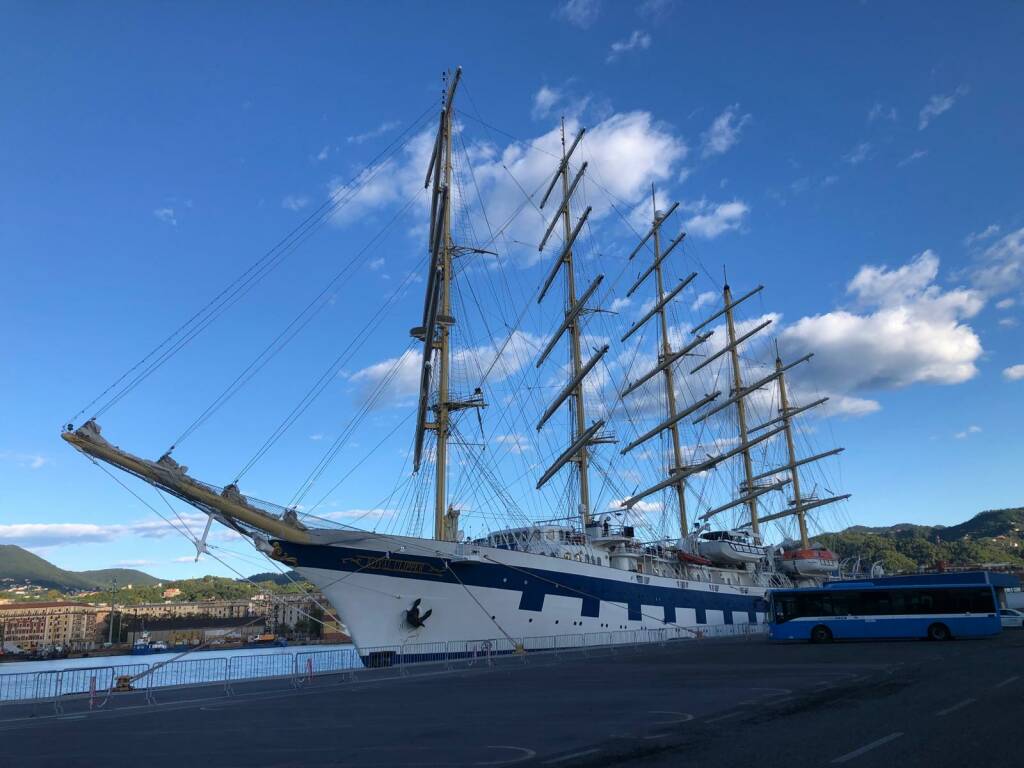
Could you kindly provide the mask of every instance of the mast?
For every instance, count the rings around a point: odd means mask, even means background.
[[[445,514],[447,510],[447,447],[449,432],[449,396],[452,256],[450,195],[452,174],[452,160],[451,103],[461,72],[459,68],[446,99],[444,117],[442,124],[444,151],[444,165],[443,172],[446,203],[444,210],[441,257],[442,265],[440,336],[438,344],[439,358],[439,385],[434,428],[436,432],[434,538],[439,541],[445,538]]]
[[[456,69],[444,97],[433,153],[428,167],[424,186],[429,187],[433,181],[428,243],[430,248],[430,262],[423,315],[423,325],[411,329],[411,335],[423,342],[422,362],[413,465],[415,472],[419,470],[422,461],[425,432],[429,430],[436,432],[435,465],[434,537],[439,540],[454,539],[457,534],[457,512],[447,504],[447,452],[452,412],[465,408],[482,406],[482,397],[461,402],[452,400],[450,390],[450,329],[453,324],[451,292],[455,248],[451,236],[452,130],[453,99],[461,76],[461,67]],[[431,407],[430,400],[435,351],[437,352],[438,394],[436,403]]]
[[[743,391],[743,387],[734,318],[732,296],[730,287],[727,283],[723,288],[723,294],[732,369],[734,394],[738,396],[736,402],[739,433],[745,479],[743,491],[748,493],[754,490],[754,474],[749,445],[744,397],[740,396]],[[759,539],[759,523],[757,509],[757,496],[748,499],[747,504],[750,513],[751,531],[755,539]]]
[[[584,162],[570,183],[570,158],[586,131],[582,128],[567,150],[562,118],[562,159],[540,204],[542,210],[560,180],[563,200],[538,246],[539,252],[543,250],[559,219],[562,223],[563,241],[562,250],[549,272],[538,295],[538,304],[542,301],[564,265],[565,275],[564,318],[535,364],[540,367],[563,335],[568,332],[571,369],[568,382],[547,409],[537,425],[538,432],[563,403],[569,401],[571,428],[569,446],[542,475],[537,484],[539,490],[566,464],[574,464],[579,484],[579,514],[584,529],[590,521],[592,515],[589,476],[589,447],[612,439],[597,435],[605,423],[602,419],[587,427],[584,393],[584,379],[610,349],[606,344],[584,362],[581,349],[581,317],[586,310],[585,306],[604,277],[599,274],[578,300],[573,255],[573,246],[592,210],[588,207],[573,226],[570,198],[587,170]]]
[[[654,248],[657,304],[661,333],[661,348],[660,359],[668,359],[672,354],[664,294],[662,263],[660,256],[660,228],[659,213],[656,208],[655,190],[652,184],[653,234]],[[670,472],[674,471],[683,466],[682,451],[678,423],[676,419],[676,403],[673,367],[670,365],[664,368],[665,391],[669,418],[674,420],[669,428],[672,440],[674,464]],[[675,487],[681,536],[685,536],[688,532],[685,496],[685,480],[681,479]]]
[[[652,183],[651,193],[652,209],[652,225],[650,230],[629,256],[630,261],[638,254],[645,243],[653,237],[654,261],[639,277],[626,295],[632,294],[652,273],[655,277],[655,305],[623,335],[621,341],[625,340],[655,315],[659,318],[659,347],[657,363],[653,371],[629,385],[622,394],[624,396],[636,390],[642,383],[658,373],[662,373],[667,416],[660,424],[632,442],[621,451],[623,455],[642,443],[667,429],[670,433],[673,451],[673,462],[669,470],[669,478],[673,479],[684,467],[679,427],[679,421],[698,407],[714,399],[717,395],[710,396],[697,405],[687,409],[681,414],[677,411],[673,363],[682,358],[686,351],[674,352],[671,345],[666,307],[697,274],[692,274],[666,295],[662,265],[666,257],[685,236],[683,232],[662,254],[660,234],[661,227],[678,206],[675,202],[667,213],[657,211],[655,189]],[[679,477],[671,483],[676,493],[678,516],[681,535],[685,536],[689,532],[686,516],[685,477]]]
[[[577,312],[569,325],[571,355],[573,376],[578,379],[573,398],[573,407],[575,420],[574,439],[586,432],[586,422],[583,386],[579,317]],[[589,523],[591,513],[588,462],[588,444],[583,444],[579,449],[576,460],[580,487],[580,510],[581,521],[584,527]],[[563,155],[561,167],[561,178],[564,202],[561,210],[564,236],[564,242],[568,243],[571,233],[569,165],[566,153],[564,122],[563,117],[561,139]],[[567,316],[571,313],[576,303],[575,277],[573,259],[573,250],[570,244],[565,253],[566,292],[565,309]]]
[[[798,521],[802,549],[808,549],[809,543],[805,512],[803,508],[792,426],[792,422],[787,393],[785,376],[781,358],[777,355],[775,362],[779,385],[780,406],[785,432],[793,493],[795,513]]]

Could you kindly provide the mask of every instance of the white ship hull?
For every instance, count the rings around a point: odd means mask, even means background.
[[[532,637],[578,635],[629,630],[764,622],[766,588],[739,582],[747,574],[722,571],[717,577],[734,583],[712,583],[641,574],[601,565],[506,549],[358,532],[331,532],[329,544],[311,545],[275,542],[275,557],[292,566],[323,592],[351,633],[354,643],[363,655],[378,649],[415,644],[504,638],[516,642]],[[418,599],[420,611],[433,611],[421,627],[411,626],[406,613]]]

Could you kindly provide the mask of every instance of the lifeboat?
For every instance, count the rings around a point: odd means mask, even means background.
[[[755,543],[753,539],[748,533],[741,531],[715,531],[702,534],[697,538],[697,545],[700,555],[716,564],[733,565],[742,565],[759,562],[765,558],[768,548]]]
[[[712,564],[711,560],[705,557],[678,549],[676,553],[680,561],[689,564],[707,566]]]
[[[795,575],[808,576],[824,575],[834,573],[838,567],[838,558],[834,553],[823,547],[818,548],[784,550],[782,557],[782,570]]]

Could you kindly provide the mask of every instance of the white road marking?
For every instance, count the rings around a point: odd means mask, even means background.
[[[895,732],[868,744],[860,748],[845,754],[832,760],[831,764],[842,764],[867,752],[901,737],[903,732]]]
[[[969,698],[960,702],[945,709],[941,710],[936,713],[936,716],[944,716],[960,709],[976,701],[974,698]]]
[[[1008,678],[992,687],[997,689],[1005,686],[1019,679],[1020,676],[1016,675]]]
[[[491,749],[512,750],[523,753],[522,755],[508,759],[489,761],[481,761],[473,764],[477,766],[499,766],[510,765],[531,759],[536,756],[536,752],[531,749],[513,746],[488,746],[487,749]]]
[[[739,712],[733,712],[713,718],[706,719],[705,722],[710,723],[716,722],[730,718],[738,716],[743,713]]]
[[[578,752],[543,761],[542,760],[542,765],[548,765],[555,764],[576,758],[597,753],[601,751],[599,748],[593,748],[591,749]]]
[[[670,725],[679,724],[691,721],[695,717],[691,714],[673,711],[649,711],[649,714],[674,715],[675,719],[665,721],[661,721],[654,724],[661,725]]]

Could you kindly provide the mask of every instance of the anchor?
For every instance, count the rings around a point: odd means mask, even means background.
[[[406,620],[413,628],[421,628],[432,613],[432,609],[427,610],[421,614],[419,607],[421,603],[421,598],[417,598],[410,609],[405,612]]]

